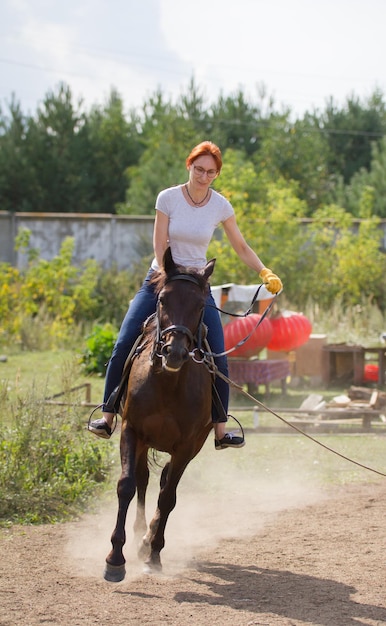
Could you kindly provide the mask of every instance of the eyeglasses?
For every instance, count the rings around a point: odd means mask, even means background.
[[[193,165],[196,175],[201,176],[205,174],[209,177],[208,178],[212,179],[218,174],[217,170],[213,169],[205,170],[203,167],[199,166]]]

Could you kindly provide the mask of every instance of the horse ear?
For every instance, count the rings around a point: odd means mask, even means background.
[[[163,265],[164,269],[167,274],[173,269],[175,268],[175,264],[172,256],[170,246],[169,245],[165,251],[163,259]]]
[[[207,281],[213,272],[216,260],[217,259],[213,258],[207,263],[203,271],[203,275]]]

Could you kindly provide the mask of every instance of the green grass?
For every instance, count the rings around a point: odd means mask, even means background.
[[[246,447],[238,451],[224,451],[219,462],[225,464],[218,468],[220,477],[217,481],[227,481],[227,476],[232,474],[232,483],[237,477],[238,489],[242,489],[243,478],[248,484],[253,477],[259,482],[265,477],[269,483],[269,479],[288,481],[292,479],[300,483],[305,483],[327,489],[333,486],[352,484],[364,484],[378,482],[386,479],[338,456],[331,451],[300,435],[284,434],[261,434],[246,432]],[[315,439],[331,449],[352,460],[386,474],[386,460],[384,452],[386,440],[384,435],[375,434],[343,435],[314,435]],[[215,454],[212,450],[213,442],[209,439],[204,450],[197,459],[197,465],[202,468],[203,474],[208,466],[209,458]],[[211,487],[216,490],[216,482]]]
[[[92,399],[97,405],[102,401],[104,382],[102,377],[87,374],[79,365],[79,354],[68,350],[60,351],[54,351],[3,353],[7,360],[0,363],[0,384],[6,387],[10,399],[13,403],[19,395],[23,396],[30,389],[36,387],[45,398],[87,383],[91,383]],[[74,402],[85,400],[85,389],[76,392],[72,397]]]

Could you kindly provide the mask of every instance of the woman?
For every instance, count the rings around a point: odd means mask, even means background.
[[[156,297],[150,281],[152,273],[160,268],[165,250],[170,246],[173,259],[178,264],[200,268],[205,267],[207,249],[217,226],[221,223],[228,239],[241,261],[257,272],[269,291],[274,294],[283,288],[279,278],[268,269],[246,242],[237,225],[233,207],[223,196],[210,187],[211,183],[221,172],[222,158],[220,149],[211,142],[205,141],[193,148],[185,162],[189,177],[187,183],[162,190],[157,197],[153,241],[155,257],[147,276],[131,304],[122,324],[106,373],[104,401],[102,407],[103,417],[89,423],[89,430],[100,437],[110,438],[115,414],[111,395],[120,383],[126,358],[140,333],[143,323],[156,310]],[[219,450],[229,447],[242,447],[245,443],[244,438],[225,431],[225,427],[229,398],[229,386],[222,378],[216,377],[215,385],[225,411],[221,416],[213,405],[212,413],[215,435],[215,448]],[[209,292],[204,315],[204,322],[208,329],[207,339],[212,351],[218,354],[224,352],[224,339],[221,321],[212,296]],[[227,358],[223,356],[215,359],[219,371],[228,377]]]

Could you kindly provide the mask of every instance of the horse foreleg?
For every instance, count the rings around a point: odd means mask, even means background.
[[[136,516],[133,528],[134,532],[134,540],[137,547],[139,558],[145,558],[143,551],[143,542],[141,545],[141,542],[146,533],[147,529],[145,510],[145,502],[146,494],[149,478],[149,472],[147,459],[148,447],[146,446],[139,452],[137,451],[136,473],[137,493],[137,507]],[[148,554],[149,550],[147,550],[146,557]]]
[[[160,553],[163,548],[165,543],[164,534],[168,518],[171,512],[175,508],[176,502],[176,493],[178,484],[189,461],[184,460],[181,464],[176,462],[173,460],[165,467],[161,477],[161,487],[159,495],[157,509],[153,518],[149,526],[149,530],[147,534],[147,541],[150,546],[150,555],[146,563],[147,566],[150,571],[159,571],[162,569]]]
[[[138,550],[138,556],[144,561],[149,558],[151,551],[151,541],[154,536],[158,526],[158,517],[159,511],[158,509],[152,520],[147,531],[143,536],[142,541],[139,545]],[[164,467],[161,474],[160,481],[160,491],[165,487],[170,462],[167,462]]]
[[[104,573],[104,577],[107,581],[114,582],[118,582],[124,579],[125,575],[125,559],[123,555],[123,547],[126,541],[125,526],[128,508],[129,504],[135,495],[136,487],[135,462],[136,448],[136,435],[123,421],[120,444],[121,464],[122,472],[117,484],[118,510],[116,525],[111,537],[112,549],[106,559],[106,564]]]

